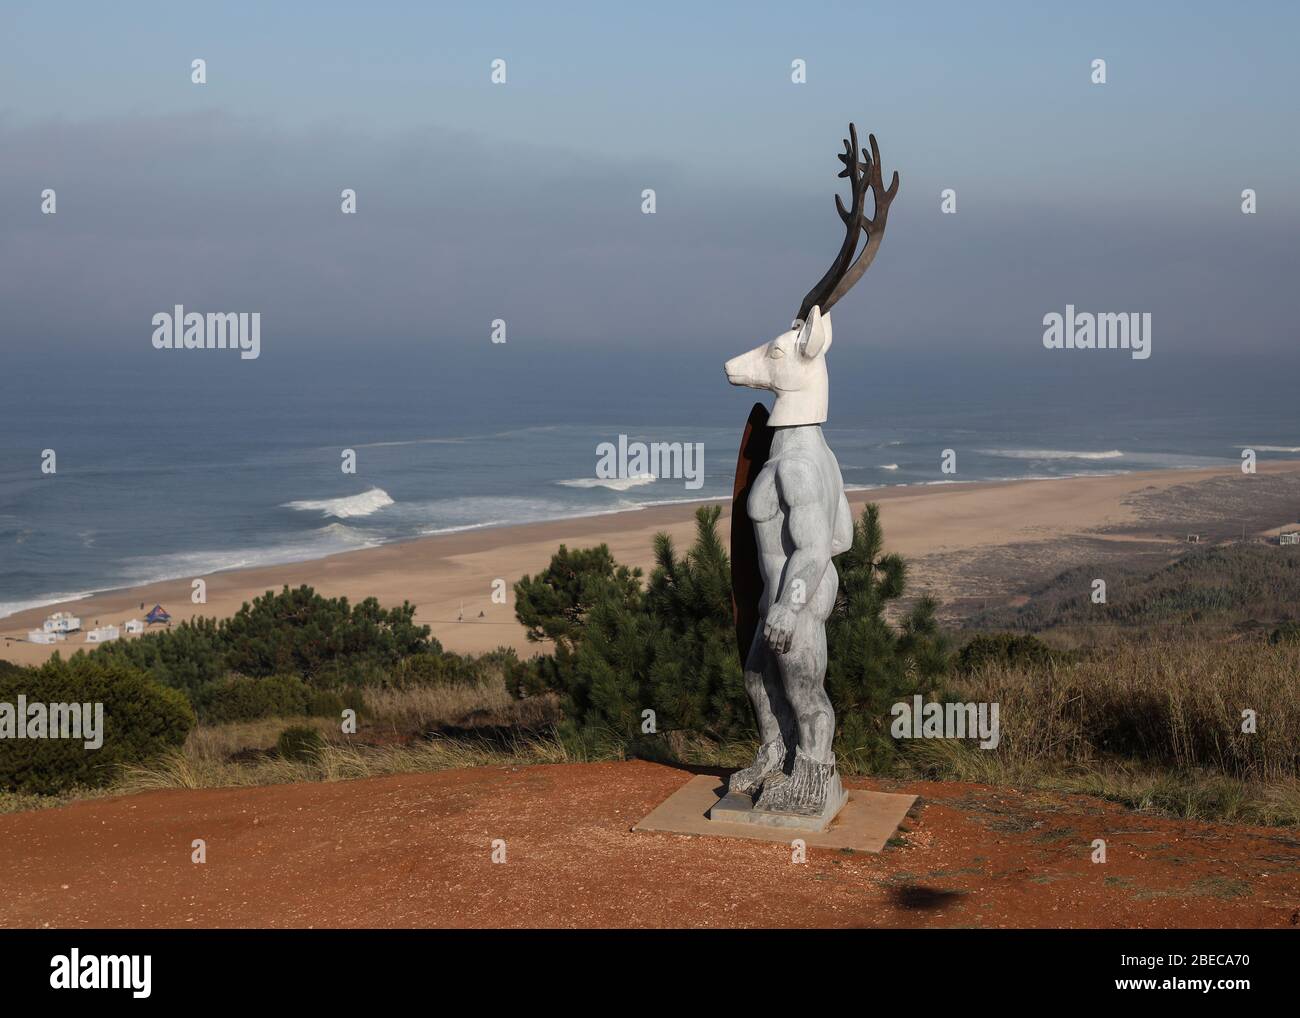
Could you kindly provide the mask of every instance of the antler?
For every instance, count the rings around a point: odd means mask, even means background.
[[[839,195],[835,196],[836,209],[846,228],[845,238],[835,259],[825,274],[805,297],[797,317],[802,322],[816,304],[824,315],[854,285],[871,264],[882,241],[890,205],[898,190],[899,178],[895,170],[888,191],[883,185],[878,146],[874,134],[869,134],[870,154],[862,148],[862,163],[857,160],[858,142],[855,125],[849,123],[850,138],[844,139],[845,151],[836,157],[845,165],[838,177],[849,177],[851,185],[851,203],[847,212]],[[872,191],[874,208],[871,220],[865,217],[865,197],[868,187]],[[856,261],[852,261],[858,242],[859,230],[868,233],[868,239]]]

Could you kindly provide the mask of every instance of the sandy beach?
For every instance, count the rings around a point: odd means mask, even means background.
[[[409,600],[447,650],[479,653],[505,644],[527,655],[536,650],[514,619],[512,584],[522,576],[543,569],[560,544],[578,548],[606,543],[620,562],[651,568],[653,535],[664,530],[683,551],[693,539],[695,504],[682,504],[587,518],[452,533],[338,554],[317,560],[208,575],[206,605],[191,604],[191,577],[102,593],[83,599],[21,612],[0,621],[0,634],[19,639],[56,609],[79,614],[84,628],[137,618],[160,602],[176,622],[199,615],[226,617],[265,591],[307,583],[326,596],[344,595],[354,601],[373,595],[387,606]],[[927,591],[940,598],[978,594],[1006,600],[1016,592],[1003,583],[981,590],[960,584],[948,565],[977,552],[1034,546],[1048,563],[1053,549],[1075,540],[1180,544],[1192,528],[1219,525],[1221,535],[1236,534],[1234,506],[1257,505],[1266,486],[1300,482],[1300,460],[1262,463],[1251,477],[1234,468],[1179,470],[1046,480],[899,487],[849,493],[856,513],[868,500],[880,503],[888,550],[901,553],[915,566],[913,592]],[[81,632],[52,647],[5,638],[0,658],[22,664],[44,662],[56,648],[66,656],[86,646]],[[1247,534],[1261,535],[1293,522],[1279,508],[1272,517],[1252,519]],[[505,580],[507,603],[492,603],[493,584]],[[720,532],[729,534],[729,506],[725,505]],[[1166,510],[1153,510],[1163,497]],[[1185,521],[1177,509],[1188,506]]]

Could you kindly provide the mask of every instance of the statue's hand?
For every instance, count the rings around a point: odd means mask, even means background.
[[[791,649],[795,629],[796,613],[786,605],[776,604],[771,607],[766,617],[764,629],[764,637],[768,646],[774,653],[785,654]]]

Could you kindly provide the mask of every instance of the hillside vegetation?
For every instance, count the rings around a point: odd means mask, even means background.
[[[204,619],[31,669],[0,667],[0,700],[40,688],[70,698],[87,689],[111,707],[113,752],[0,747],[0,808],[26,807],[101,788],[199,787],[338,778],[499,762],[556,762],[641,757],[718,766],[747,763],[756,739],[735,643],[728,555],[716,532],[719,510],[699,509],[695,541],[682,552],[661,534],[649,577],[618,563],[606,547],[558,550],[545,570],[516,583],[516,613],[541,651],[526,661],[505,650],[474,659],[445,652],[414,619],[413,607],[323,598],[307,587],[269,592],[224,621]],[[930,777],[1090,792],[1148,811],[1275,824],[1300,824],[1300,713],[1294,692],[1300,668],[1300,550],[1261,546],[1196,549],[1157,569],[1107,567],[1107,604],[1092,603],[1092,568],[1062,572],[1023,606],[981,616],[981,628],[942,633],[928,597],[905,609],[908,566],[887,547],[875,505],[856,520],[853,547],[835,560],[840,594],[828,624],[828,691],[837,712],[836,750],[844,773]],[[927,702],[997,704],[1001,734],[995,749],[968,738],[899,739],[891,732],[892,708],[919,695]]]
[[[1253,543],[1191,549],[1158,568],[1084,566],[1061,573],[1033,593],[1022,607],[990,610],[974,617],[967,625],[978,630],[1000,629],[1036,632],[1060,628],[1106,627],[1153,631],[1157,628],[1193,627],[1201,631],[1279,629],[1300,621],[1300,546],[1281,546]],[[1106,603],[1093,603],[1093,582],[1098,578],[1106,582]]]

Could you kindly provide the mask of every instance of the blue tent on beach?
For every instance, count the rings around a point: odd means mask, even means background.
[[[147,615],[145,620],[147,624],[162,623],[169,623],[171,619],[169,614],[160,604],[156,604],[152,610]]]

